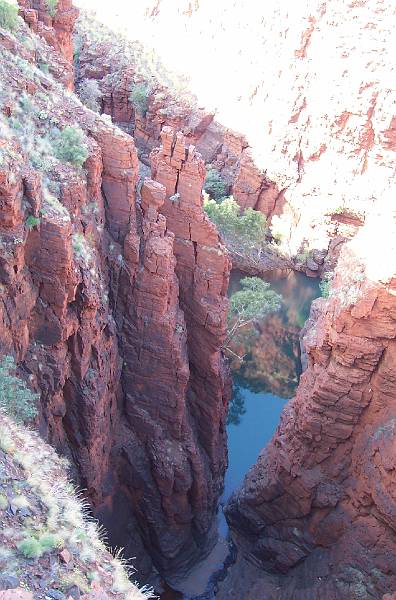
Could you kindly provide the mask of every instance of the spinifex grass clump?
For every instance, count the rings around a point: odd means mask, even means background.
[[[76,585],[84,595],[92,592],[92,582],[96,582],[106,591],[117,593],[120,600],[144,600],[152,596],[149,590],[139,590],[127,576],[132,573],[118,552],[115,557],[107,550],[103,540],[103,532],[92,519],[88,507],[66,477],[66,461],[56,455],[54,450],[43,442],[37,434],[0,413],[0,491],[7,488],[0,496],[0,572],[17,576],[21,587],[37,591],[46,598],[50,588],[67,597],[69,588]],[[70,556],[66,564],[62,556]],[[55,565],[54,569],[47,569],[48,564]]]

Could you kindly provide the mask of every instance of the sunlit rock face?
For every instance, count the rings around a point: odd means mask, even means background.
[[[79,0],[78,5],[95,8],[103,22],[122,29],[128,38],[140,40],[146,48],[154,48],[165,66],[188,76],[188,87],[198,98],[198,105],[215,115],[215,121],[239,134],[220,133],[212,122],[200,132],[202,149],[230,182],[231,190],[242,206],[257,207],[272,218],[274,228],[282,237],[282,250],[295,255],[305,249],[327,249],[332,238],[338,241],[354,234],[375,200],[387,190],[393,173],[393,158],[395,145],[393,104],[395,99],[390,77],[393,54],[391,47],[395,20],[392,5],[378,0],[348,3],[342,0],[279,3],[274,0],[264,3],[191,1],[146,0],[135,5],[122,0],[99,7],[92,0]],[[187,118],[184,123],[186,133],[192,130]],[[337,250],[334,242],[330,253]]]
[[[396,214],[388,204],[382,202],[377,214],[372,216],[358,235],[342,249],[329,299],[316,301],[316,318],[303,339],[309,360],[295,398],[286,407],[275,435],[245,479],[243,486],[230,500],[226,512],[241,558],[223,589],[224,594],[236,585],[236,573],[260,580],[264,576],[243,564],[246,558],[263,570],[277,575],[262,582],[263,597],[290,598],[358,598],[363,589],[367,597],[378,598],[396,586],[396,572],[393,557],[396,550],[395,521],[396,507],[394,455],[396,416],[394,374],[396,355],[394,341],[396,330],[396,295],[395,248]],[[388,260],[380,261],[370,243],[377,230],[383,231]]]

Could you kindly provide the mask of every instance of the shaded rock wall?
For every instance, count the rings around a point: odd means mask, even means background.
[[[36,67],[43,58],[53,73],[58,73],[59,60],[48,46],[25,27],[14,37],[1,32],[2,56],[0,66],[8,96],[1,99],[0,234],[0,330],[1,352],[15,355],[21,373],[41,395],[39,424],[42,435],[71,460],[73,476],[86,491],[96,513],[108,527],[112,544],[126,547],[127,556],[135,556],[140,580],[149,577],[155,567],[165,575],[184,571],[213,545],[212,526],[227,460],[223,428],[228,397],[227,376],[222,365],[221,346],[225,333],[226,293],[229,269],[228,257],[215,232],[203,216],[201,196],[202,178],[192,178],[183,200],[196,208],[189,219],[202,233],[197,249],[201,259],[200,267],[192,265],[188,293],[198,321],[184,315],[190,302],[179,294],[175,237],[160,209],[166,199],[166,188],[160,183],[147,179],[137,202],[138,159],[132,137],[82,106],[73,95],[64,92],[52,77]],[[56,159],[50,129],[79,125],[89,154],[83,170]],[[20,60],[18,53],[23,51],[22,35],[33,39],[38,52]],[[204,404],[211,415],[210,429],[196,421],[197,407]],[[193,341],[197,339],[209,362],[200,373]],[[205,242],[220,254],[217,262],[204,266]],[[209,276],[222,284],[205,293]],[[24,127],[14,127],[21,118]]]

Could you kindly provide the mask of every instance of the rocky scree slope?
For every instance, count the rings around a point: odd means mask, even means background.
[[[110,122],[84,107],[64,86],[64,58],[58,52],[57,24],[76,16],[69,3],[60,1],[53,22],[45,15],[42,4],[27,1],[20,10],[28,24],[20,19],[15,33],[0,30],[1,57],[0,216],[0,335],[2,352],[15,356],[20,373],[41,396],[38,423],[42,436],[71,461],[74,479],[84,487],[95,513],[108,528],[111,544],[125,546],[127,556],[135,556],[141,581],[158,569],[164,575],[183,572],[215,542],[211,532],[226,463],[224,425],[229,393],[228,377],[220,350],[225,334],[229,258],[214,229],[203,213],[201,195],[204,170],[202,159],[178,137],[177,155],[170,166],[177,183],[175,190],[192,209],[181,208],[166,219],[159,211],[170,201],[165,185],[148,179],[137,198],[138,161],[133,139]],[[175,221],[183,219],[188,211],[191,235],[179,241]],[[199,371],[194,344],[198,339],[206,367]],[[188,249],[188,259],[175,249],[178,243]],[[35,34],[43,32],[55,49]]]
[[[138,588],[129,581],[127,571],[120,560],[108,552],[96,523],[89,519],[86,507],[67,478],[67,461],[58,457],[52,448],[45,444],[37,434],[15,424],[5,417],[0,415],[0,518],[2,527],[0,533],[1,546],[0,559],[0,599],[39,600],[50,597],[55,599],[78,598],[85,600],[143,600],[151,596]]]

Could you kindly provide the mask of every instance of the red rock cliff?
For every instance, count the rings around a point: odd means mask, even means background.
[[[308,330],[305,339],[309,365],[302,377],[296,398],[287,405],[275,436],[246,477],[242,488],[232,498],[227,508],[227,515],[241,558],[222,595],[238,588],[238,571],[241,578],[254,569],[243,562],[245,558],[263,570],[251,573],[247,598],[344,599],[367,597],[379,598],[396,587],[396,570],[393,558],[396,550],[395,437],[396,409],[395,392],[396,279],[394,269],[396,218],[390,207],[382,202],[378,214],[342,252],[330,298],[322,301],[318,317]],[[380,253],[369,242],[380,228],[386,241],[389,260],[381,262]],[[265,578],[264,571],[285,574]]]
[[[78,9],[74,7],[71,0],[57,0],[55,5],[53,11],[49,11],[47,4],[45,0],[19,0],[20,14],[32,30],[40,36],[52,47],[56,49],[65,60],[64,64],[66,88],[70,89],[74,89],[73,47],[73,41],[72,37],[74,25],[79,13]]]
[[[65,93],[49,74],[58,73],[59,57],[30,30],[25,26],[14,36],[2,31],[2,75],[6,87],[0,105],[0,245],[0,351],[15,355],[21,373],[41,395],[39,422],[42,435],[70,459],[74,477],[86,490],[94,510],[108,527],[112,543],[125,546],[129,556],[136,556],[142,580],[153,571],[152,561],[164,576],[185,570],[213,544],[212,527],[226,463],[224,428],[228,389],[220,349],[224,338],[229,261],[214,229],[205,219],[201,203],[202,163],[190,148],[191,163],[184,158],[176,165],[186,185],[183,196],[190,223],[201,235],[194,244],[197,259],[182,268],[174,232],[160,210],[167,201],[167,189],[159,182],[146,179],[137,205],[138,160],[133,139],[99,115],[85,109],[71,93]],[[82,170],[57,158],[56,143],[64,126],[78,126],[89,154]],[[24,35],[36,43],[36,53],[25,52]],[[37,66],[44,59],[51,73],[45,73]],[[188,287],[180,275],[190,271]],[[202,369],[198,363],[204,353]]]
[[[103,109],[136,133],[137,145],[143,156],[156,145],[163,125],[169,125],[184,132],[206,161],[219,169],[238,203],[264,211],[285,255],[298,256],[309,250],[323,250],[334,256],[337,245],[354,235],[377,197],[393,184],[394,168],[395,94],[389,82],[393,66],[392,32],[395,26],[394,6],[381,0],[347,3],[343,0],[261,4],[230,3],[224,0],[215,3],[165,0],[142,0],[130,8],[130,17],[126,28],[121,9],[117,20],[116,10],[98,10],[102,22],[123,26],[126,36],[117,36],[98,27],[93,40],[91,23],[83,15],[76,26],[84,42],[80,56],[80,77],[98,77],[103,94]],[[149,87],[147,110],[138,115],[130,99],[131,89],[143,83]],[[160,63],[164,56],[176,72],[188,76],[188,87],[196,96],[186,94],[186,83]],[[313,253],[307,270],[312,276],[321,269]],[[168,31],[173,31],[173,43],[169,43]]]
[[[171,128],[164,128],[162,132],[162,146],[151,154],[153,176],[165,186],[167,199],[162,209],[169,228],[175,235],[176,272],[180,283],[180,294],[181,306],[185,314],[189,337],[189,356],[191,368],[191,382],[189,396],[199,437],[207,451],[212,468],[217,472],[223,472],[225,462],[224,453],[225,436],[224,423],[227,405],[226,380],[222,355],[219,346],[219,341],[224,342],[228,304],[227,295],[230,262],[227,251],[219,241],[218,232],[203,211],[202,187],[205,175],[204,163],[193,146],[185,147],[184,137],[180,132],[175,135]]]

